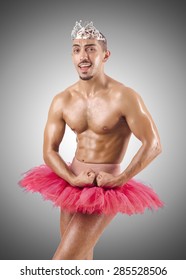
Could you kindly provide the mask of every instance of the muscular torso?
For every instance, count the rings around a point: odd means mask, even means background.
[[[81,93],[76,85],[72,87],[66,92],[63,93],[64,102],[65,106],[63,106],[63,118],[66,124],[76,133],[77,141],[76,158],[81,161],[89,163],[120,163],[124,157],[130,137],[131,132],[122,111],[121,92],[120,94],[118,86],[110,82],[107,87],[97,92],[93,95],[90,94],[86,96]]]

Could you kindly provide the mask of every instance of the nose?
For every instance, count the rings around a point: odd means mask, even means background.
[[[88,58],[88,54],[87,54],[86,50],[81,50],[80,57],[80,61],[82,61]]]

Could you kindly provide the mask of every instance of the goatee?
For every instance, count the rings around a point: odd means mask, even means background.
[[[93,78],[93,76],[91,76],[83,77],[79,76],[81,80],[89,80]]]

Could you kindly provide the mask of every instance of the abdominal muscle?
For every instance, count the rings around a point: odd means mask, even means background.
[[[123,131],[114,131],[113,133],[97,134],[89,130],[77,135],[77,147],[75,155],[75,158],[80,162],[92,164],[120,164],[126,152],[130,137],[130,133]]]

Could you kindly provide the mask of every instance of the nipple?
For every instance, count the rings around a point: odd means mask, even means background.
[[[105,125],[103,128],[104,131],[107,131],[108,129],[107,125],[106,127]]]

